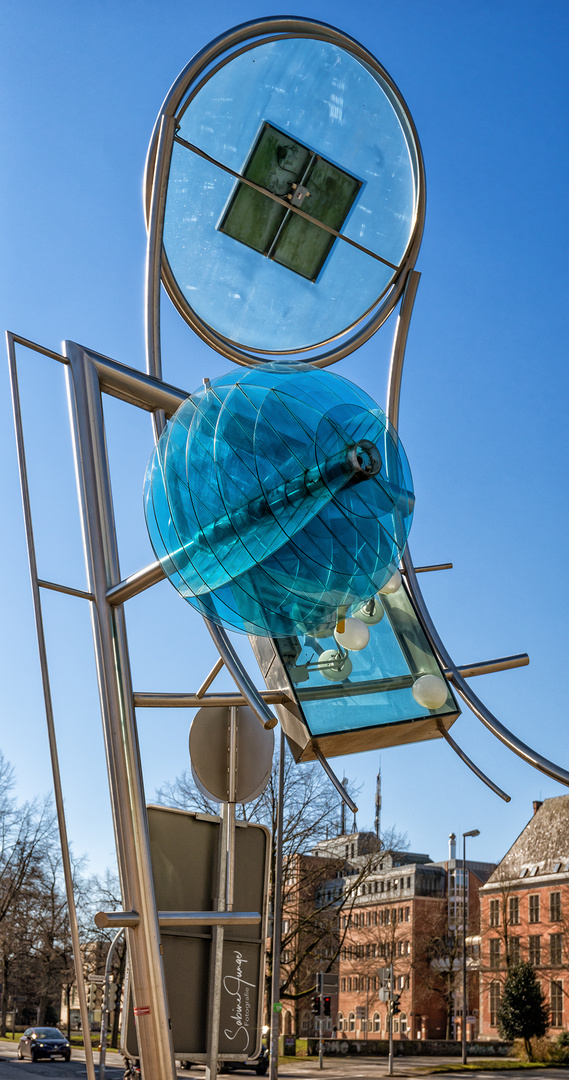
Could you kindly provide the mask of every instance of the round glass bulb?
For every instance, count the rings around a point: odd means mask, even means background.
[[[379,591],[380,594],[389,595],[398,591],[402,583],[402,577],[400,572],[397,568],[394,573]]]
[[[370,634],[367,625],[359,619],[351,617],[344,620],[344,630],[340,633],[337,628],[334,631],[334,637],[338,644],[344,649],[351,651],[359,651],[365,648],[369,641]]]
[[[413,696],[419,705],[430,710],[435,710],[441,708],[447,700],[448,692],[446,682],[438,676],[427,674],[418,678],[413,685],[412,690]]]
[[[352,662],[348,656],[344,657],[340,653],[332,649],[323,652],[320,656],[318,664],[318,669],[323,676],[330,681],[339,682],[343,681],[348,678],[352,671]]]
[[[382,619],[384,615],[384,609],[378,596],[374,596],[357,607],[353,612],[353,617],[359,620],[368,626],[378,624]]]

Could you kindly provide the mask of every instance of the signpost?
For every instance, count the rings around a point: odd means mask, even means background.
[[[324,1018],[331,1015],[331,995],[338,995],[339,985],[339,975],[327,972],[319,972],[317,976],[317,990],[319,1001],[319,1015],[317,1021],[319,1033],[319,1069],[323,1069],[323,1040]]]

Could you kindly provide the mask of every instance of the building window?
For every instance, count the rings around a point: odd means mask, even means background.
[[[539,966],[541,962],[541,935],[529,935],[529,961],[533,966]]]
[[[403,922],[404,918],[404,910],[403,908],[399,908],[398,915],[398,920],[399,922]]]
[[[562,964],[562,933],[557,933],[549,935],[549,961],[551,966],[558,966]]]
[[[344,1025],[345,1021],[344,1020],[343,1014],[342,1012],[338,1012],[337,1017],[337,1030],[340,1031],[344,1030]]]
[[[515,925],[519,924],[520,920],[519,913],[519,897],[515,896],[509,898],[509,918],[510,924]]]
[[[400,1032],[404,1035],[407,1031],[407,1016],[403,1013],[400,1017]]]
[[[348,1022],[348,1030],[351,1032],[355,1031],[355,1015],[354,1011],[349,1013]]]
[[[560,1029],[563,1025],[563,989],[561,981],[552,981],[550,989],[550,1022],[552,1027]]]
[[[550,916],[550,921],[561,921],[561,892],[554,892],[549,894]]]
[[[407,878],[407,888],[410,888],[411,886],[411,878],[409,875]]]
[[[350,976],[347,980],[347,990],[350,992],[352,989],[352,979]]]
[[[529,895],[529,923],[538,923],[540,920],[540,899],[539,894]]]
[[[497,981],[493,981],[490,986],[489,993],[490,1023],[491,1027],[497,1027],[498,1015],[500,1000],[500,983]]]
[[[517,965],[521,962],[520,947],[520,937],[511,937],[509,940],[509,957],[512,965]]]
[[[500,966],[500,947],[501,943],[499,938],[489,940],[489,965],[491,969],[498,969]]]
[[[301,1019],[301,1024],[302,1030],[307,1031],[310,1026],[310,1013],[306,1011],[303,1011]]]
[[[405,921],[408,922],[410,921],[410,907],[406,907],[405,910]]]
[[[342,977],[341,982],[341,989],[344,993],[346,990],[346,978],[344,977]]]
[[[379,1013],[375,1011],[373,1018],[373,1028],[374,1032],[381,1032],[381,1018]]]
[[[500,899],[491,899],[489,903],[489,918],[490,926],[495,927],[500,925]]]

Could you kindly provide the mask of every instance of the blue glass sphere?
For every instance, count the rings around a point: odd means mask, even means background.
[[[163,433],[150,459],[145,480],[145,513],[152,546],[168,577],[188,602],[213,622],[242,632],[277,637],[334,626],[337,610],[366,600],[380,589],[397,567],[408,536],[414,505],[411,475],[403,448],[381,409],[358,387],[334,373],[293,361],[279,361],[223,376],[200,388],[179,408]]]

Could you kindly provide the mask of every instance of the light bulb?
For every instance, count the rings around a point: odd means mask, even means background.
[[[389,595],[398,591],[402,583],[402,579],[400,571],[397,568],[393,574],[379,591],[380,594]]]
[[[448,692],[447,686],[445,680],[435,675],[427,674],[419,677],[412,686],[412,694],[418,704],[430,710],[435,710],[441,708],[447,700]]]
[[[323,676],[330,681],[340,682],[348,678],[352,671],[352,663],[349,657],[335,650],[331,649],[323,652],[320,656],[318,663],[318,669]]]
[[[373,596],[368,600],[358,606],[353,612],[353,617],[368,625],[375,625],[379,623],[383,617],[384,613],[384,609],[380,600],[377,596]]]
[[[350,651],[359,651],[366,647],[369,641],[369,628],[359,619],[351,617],[344,620],[344,630],[340,633],[337,628],[334,632],[334,638],[341,647]]]

